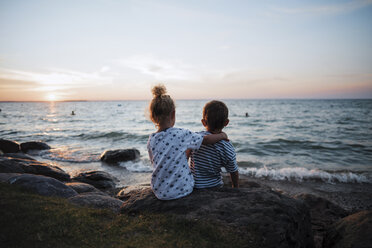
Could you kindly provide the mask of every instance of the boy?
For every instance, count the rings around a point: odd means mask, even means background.
[[[229,141],[222,140],[212,145],[202,145],[199,150],[191,152],[190,168],[195,180],[194,188],[201,188],[222,187],[223,183],[221,171],[221,167],[225,167],[226,171],[229,172],[232,182],[232,187],[236,188],[239,187],[239,175],[234,148]],[[223,128],[228,125],[229,121],[228,116],[228,108],[222,101],[211,101],[204,106],[203,113],[203,118],[201,121],[206,130],[198,133],[204,136],[210,134],[216,134],[221,133]]]

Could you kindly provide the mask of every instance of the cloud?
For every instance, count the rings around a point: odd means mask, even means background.
[[[194,66],[188,65],[179,60],[168,60],[155,58],[154,56],[142,55],[138,55],[129,58],[117,60],[117,63],[122,66],[138,71],[143,74],[152,76],[156,80],[161,80],[176,79],[183,80],[190,79],[194,79],[196,75]]]
[[[336,14],[354,11],[361,8],[366,7],[372,4],[372,0],[354,0],[352,1],[351,1],[340,3],[329,5],[308,6],[306,7],[294,8],[274,7],[273,9],[278,12],[286,14]]]
[[[60,90],[78,88],[86,86],[102,85],[110,81],[111,78],[102,76],[98,73],[84,73],[70,70],[62,69],[57,69],[55,68],[43,73],[38,72],[20,71],[22,70],[0,69],[0,77],[9,81],[16,82],[33,82],[32,90],[37,91],[56,91]],[[6,86],[3,84],[4,88]]]
[[[0,89],[4,90],[5,89],[9,89],[13,90],[21,88],[19,87],[25,88],[29,88],[33,87],[38,86],[38,83],[32,81],[20,80],[15,79],[3,78],[0,77]]]

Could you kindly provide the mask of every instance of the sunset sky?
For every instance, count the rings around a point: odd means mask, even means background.
[[[170,94],[176,99],[281,98],[372,98],[372,0],[296,1],[196,0],[175,1],[169,0],[145,0],[141,1],[111,0],[0,0],[0,101],[78,100],[107,100],[150,99],[150,87],[160,82],[166,85]]]

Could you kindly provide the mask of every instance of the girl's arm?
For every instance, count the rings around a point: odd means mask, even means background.
[[[214,144],[221,140],[227,140],[228,142],[228,135],[227,137],[226,133],[222,132],[218,134],[212,134],[204,136],[203,139],[202,143],[203,145]]]

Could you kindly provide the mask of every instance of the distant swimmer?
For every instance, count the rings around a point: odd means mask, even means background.
[[[72,111],[71,115],[75,115],[75,113],[76,112]]]
[[[249,117],[249,115],[247,111],[245,114],[246,117]]]

